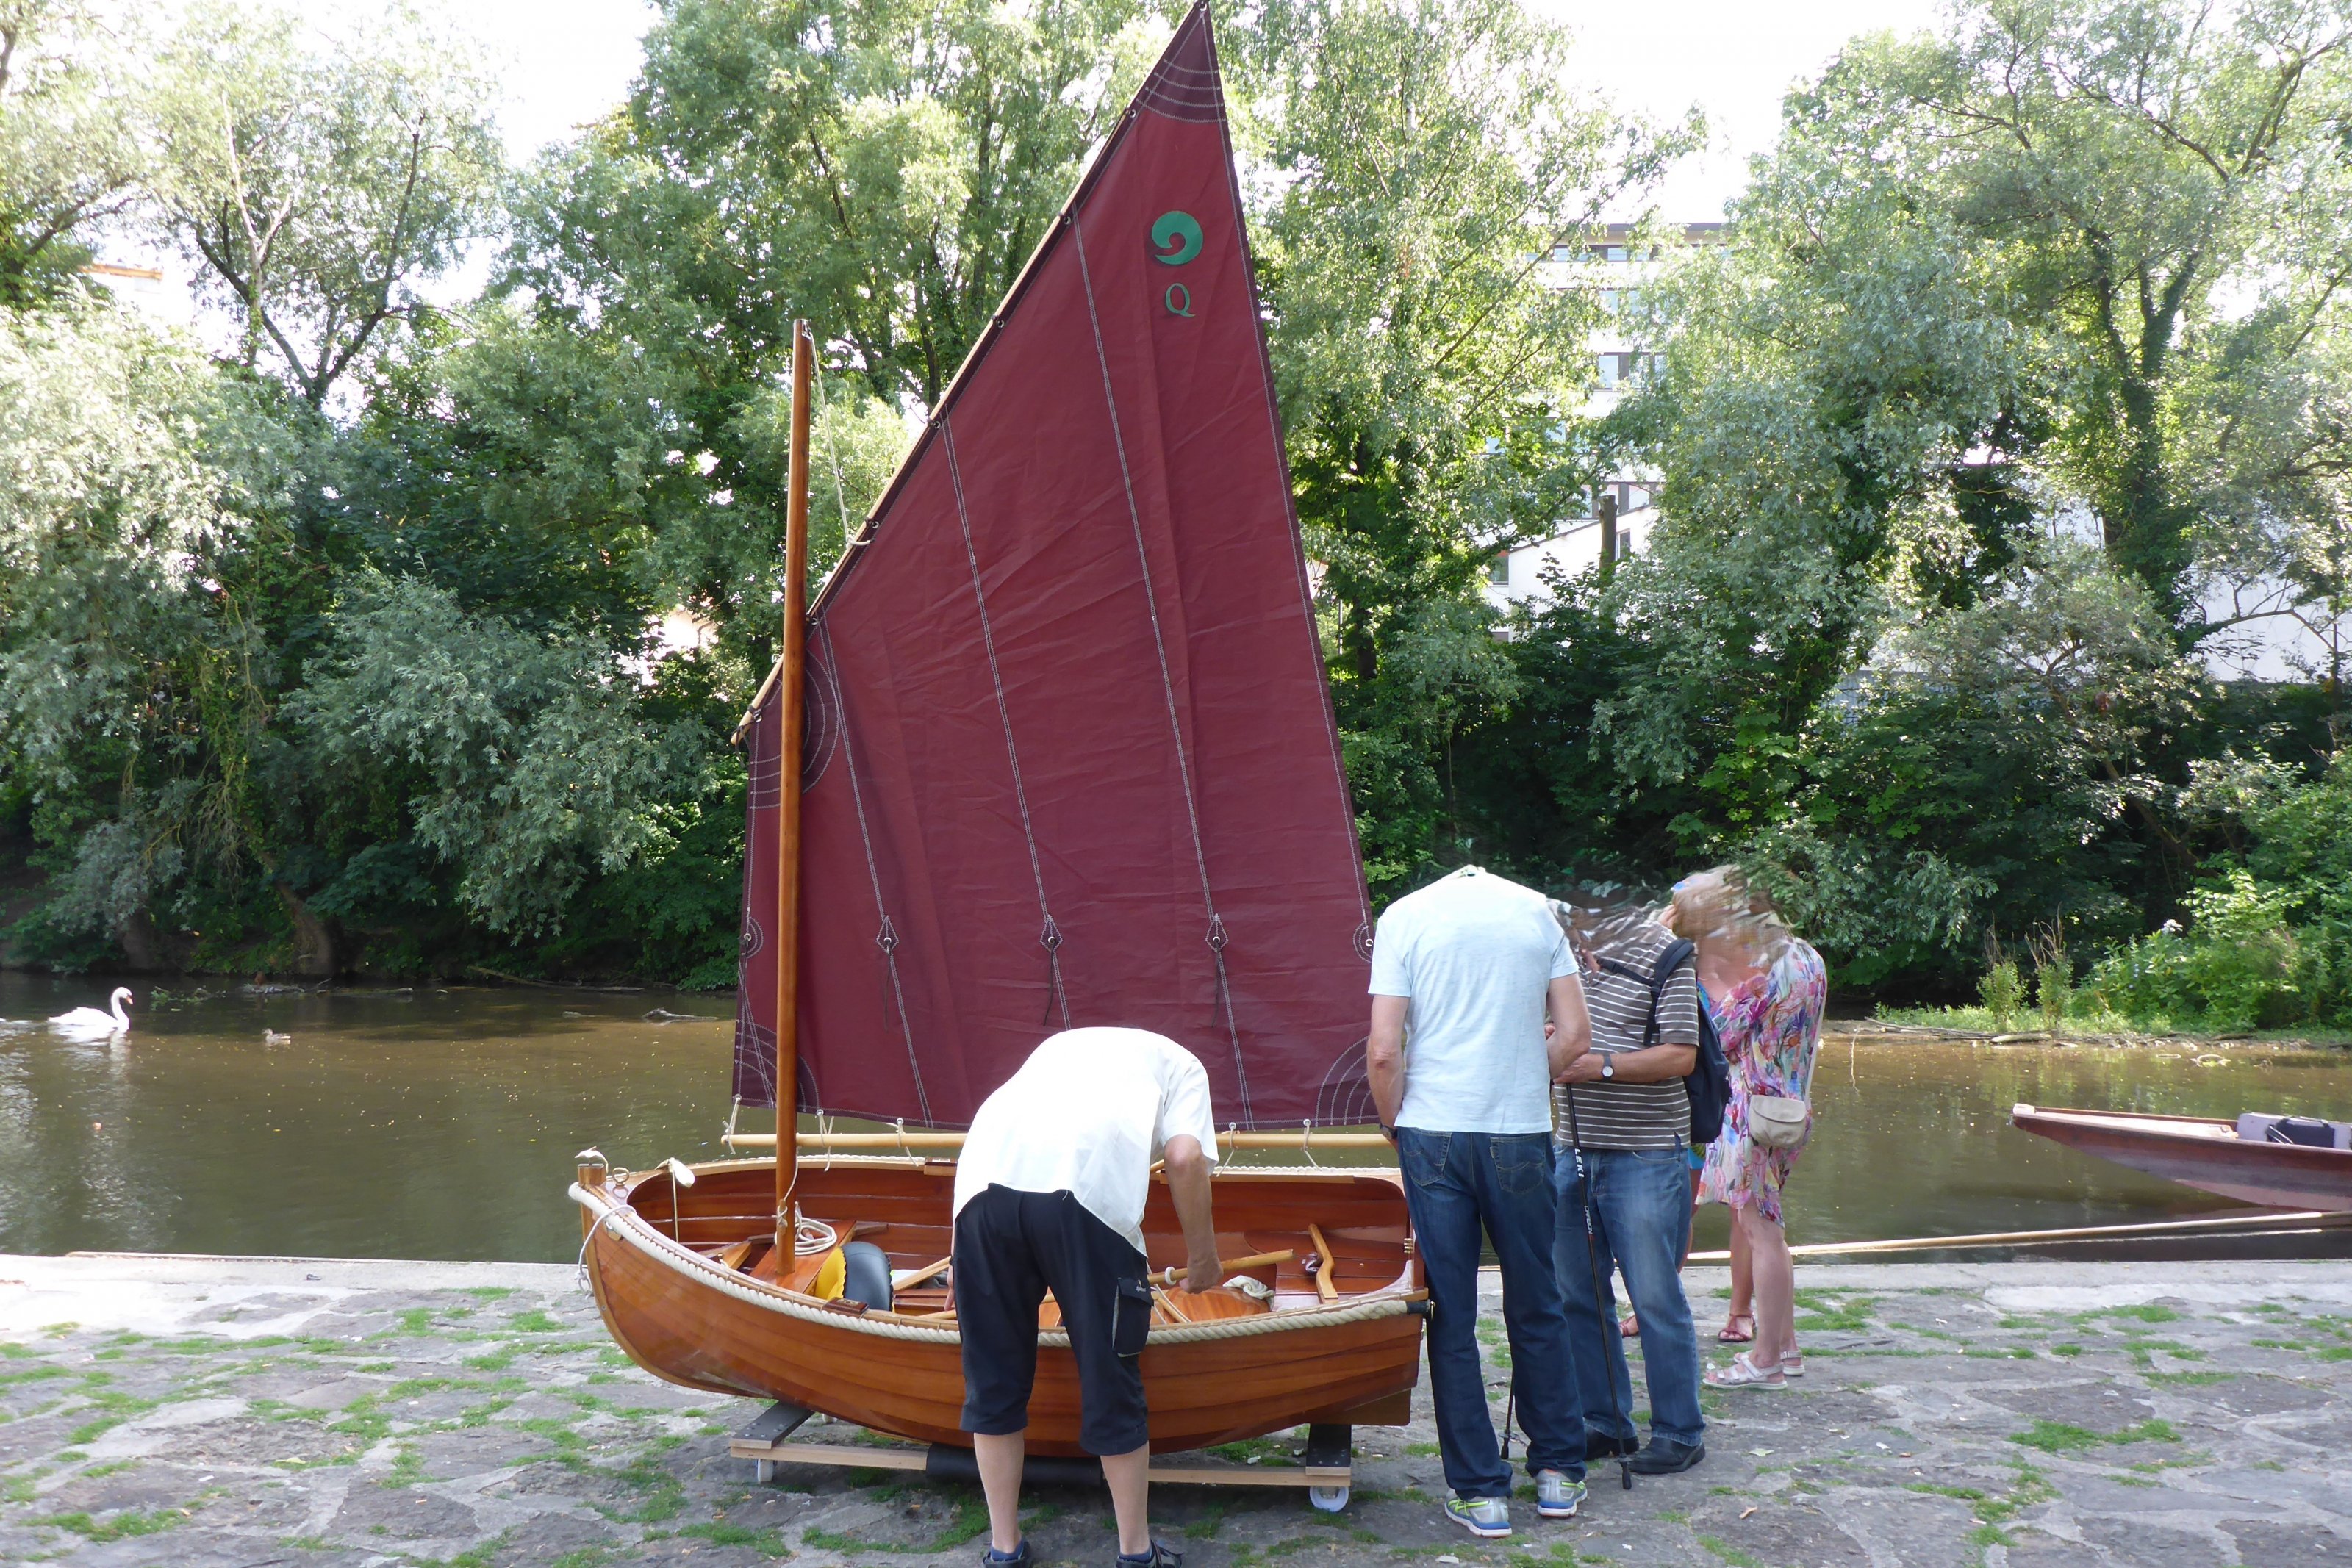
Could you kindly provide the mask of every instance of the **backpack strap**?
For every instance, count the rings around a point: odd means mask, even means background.
[[[1596,961],[1598,968],[1645,986],[1650,997],[1643,1040],[1643,1049],[1655,1044],[1660,1028],[1657,1015],[1664,991],[1676,970],[1695,955],[1695,942],[1678,937],[1663,948],[1651,972],[1647,974],[1618,960],[1601,956]]]

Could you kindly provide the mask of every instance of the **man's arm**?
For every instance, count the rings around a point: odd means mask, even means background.
[[[1368,1079],[1382,1128],[1393,1128],[1401,1112],[1405,1084],[1404,1030],[1410,1002],[1408,998],[1376,994],[1372,997],[1367,1054]]]
[[[1610,1053],[1589,1051],[1574,1060],[1555,1082],[1570,1084],[1601,1082],[1601,1065],[1605,1053],[1613,1064],[1612,1082],[1654,1083],[1688,1076],[1696,1064],[1696,1046],[1687,1044],[1662,1044],[1631,1051]]]
[[[1548,1067],[1555,1082],[1560,1081],[1571,1063],[1589,1053],[1591,1035],[1590,1018],[1580,983],[1573,975],[1552,977],[1548,988],[1548,1007],[1551,1028],[1547,1033]]]
[[[1188,1134],[1169,1138],[1163,1149],[1164,1169],[1172,1201],[1188,1244],[1188,1272],[1181,1288],[1196,1294],[1222,1284],[1212,1204],[1211,1163],[1198,1140]]]

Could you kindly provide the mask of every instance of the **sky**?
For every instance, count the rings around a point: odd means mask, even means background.
[[[1743,183],[1749,157],[1772,145],[1783,94],[1792,83],[1816,73],[1850,37],[1876,28],[1913,32],[1932,26],[1944,6],[1934,0],[1527,0],[1538,12],[1570,27],[1579,42],[1573,57],[1586,83],[1622,109],[1662,120],[1676,120],[1695,103],[1707,114],[1708,147],[1674,168],[1654,200],[1670,222],[1715,220]],[[444,0],[439,13],[482,41],[501,91],[497,113],[509,153],[518,163],[591,121],[625,95],[636,69],[640,39],[656,14],[641,0]],[[184,265],[178,258],[147,252],[109,257],[164,267],[153,303],[173,318],[191,319]],[[428,297],[448,302],[469,298],[488,277],[491,253],[479,246],[463,266],[424,287]],[[388,8],[382,0],[317,0],[311,12],[331,33],[337,19],[373,16]]]
[[[1673,219],[1719,218],[1724,200],[1739,189],[1749,156],[1771,145],[1782,95],[1792,82],[1816,72],[1849,37],[1873,29],[1915,31],[1932,26],[1943,6],[1922,0],[1529,0],[1535,10],[1574,29],[1587,81],[1624,109],[1664,120],[1677,118],[1695,102],[1706,110],[1711,129],[1709,150],[1675,171],[1661,195],[1661,208]],[[478,0],[457,16],[488,46],[505,89],[499,119],[510,150],[520,157],[566,135],[623,96],[635,69],[638,40],[654,17],[653,7],[630,0]],[[335,0],[326,8],[359,15],[372,8],[371,0]]]

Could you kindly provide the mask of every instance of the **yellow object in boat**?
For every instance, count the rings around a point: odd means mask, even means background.
[[[821,1300],[836,1300],[843,1294],[845,1276],[845,1258],[842,1249],[836,1246],[829,1252],[809,1286],[809,1293]]]

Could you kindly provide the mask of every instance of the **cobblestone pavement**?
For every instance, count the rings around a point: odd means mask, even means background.
[[[757,1407],[667,1385],[637,1371],[609,1345],[572,1269],[548,1266],[0,1257],[0,1563],[392,1568],[402,1564],[861,1563],[967,1563],[980,1555],[983,1517],[974,1492],[880,1472],[789,1468],[761,1487],[724,1441]],[[1344,1513],[1320,1514],[1290,1490],[1163,1487],[1154,1497],[1158,1526],[1195,1568],[1269,1563],[1565,1564],[2172,1564],[2352,1563],[2352,1264],[2025,1264],[1811,1268],[1801,1272],[1811,1374],[1791,1392],[1710,1396],[1709,1458],[1695,1471],[1618,1490],[1614,1468],[1598,1471],[1582,1519],[1551,1524],[1520,1503],[1511,1541],[1475,1542],[1438,1517],[1443,1484],[1423,1396],[1412,1428],[1360,1428],[1357,1487]],[[1108,1564],[1116,1548],[1100,1493],[1049,1489],[1029,1500],[1040,1562]],[[1297,1440],[1234,1445],[1231,1462],[1289,1463]],[[1718,1321],[1723,1274],[1692,1270],[1702,1322]],[[1498,1322],[1482,1323],[1498,1405],[1506,1375]]]

